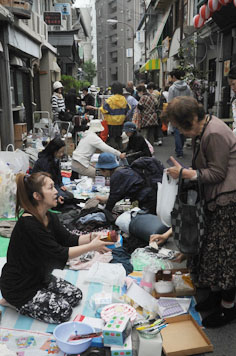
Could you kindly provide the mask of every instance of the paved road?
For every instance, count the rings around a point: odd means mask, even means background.
[[[204,329],[205,334],[206,333],[214,347],[214,352],[204,354],[204,356],[210,355],[215,356],[236,356],[236,321],[224,327],[215,329]],[[161,160],[164,166],[168,167],[167,160],[171,155],[175,156],[174,136],[169,136],[164,138],[163,146],[155,146],[155,157]],[[190,167],[191,163],[192,152],[190,148],[184,148],[184,156],[181,160],[182,164]],[[202,299],[206,295],[207,291],[205,290],[198,290],[197,295],[197,299]]]

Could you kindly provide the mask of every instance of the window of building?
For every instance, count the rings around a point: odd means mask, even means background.
[[[16,75],[17,92],[17,99],[18,105],[20,105],[24,102],[23,95],[23,83],[22,72],[18,71],[17,70]]]
[[[129,10],[127,10],[127,20],[130,21],[131,19],[131,11]]]
[[[10,74],[11,88],[10,86],[11,92],[11,96],[12,106],[15,107],[16,105],[15,96],[15,92],[14,79],[14,75],[12,70],[11,70]]]
[[[21,70],[13,69],[12,68],[10,73],[11,85],[11,91],[12,105],[13,107],[20,106],[24,101],[23,74]]]

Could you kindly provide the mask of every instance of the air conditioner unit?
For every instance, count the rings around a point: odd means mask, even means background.
[[[142,29],[141,31],[137,31],[136,34],[136,38],[138,43],[144,43],[144,32]]]

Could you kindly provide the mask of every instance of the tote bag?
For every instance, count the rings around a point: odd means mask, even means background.
[[[201,186],[199,174],[196,181],[189,181],[185,182],[182,177],[182,168],[179,176],[178,193],[175,202],[173,210],[171,214],[172,226],[173,232],[173,236],[177,246],[182,253],[191,255],[198,254],[201,246],[201,240],[204,234],[205,229],[204,214],[204,202],[202,196]]]

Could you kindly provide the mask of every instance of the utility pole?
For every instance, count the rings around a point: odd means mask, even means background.
[[[147,41],[147,24],[146,20],[147,18],[146,13],[147,11],[146,4],[145,0],[144,1],[144,49],[145,61],[145,65],[147,61],[147,45],[146,47]],[[145,71],[145,81],[147,84],[147,71]]]

